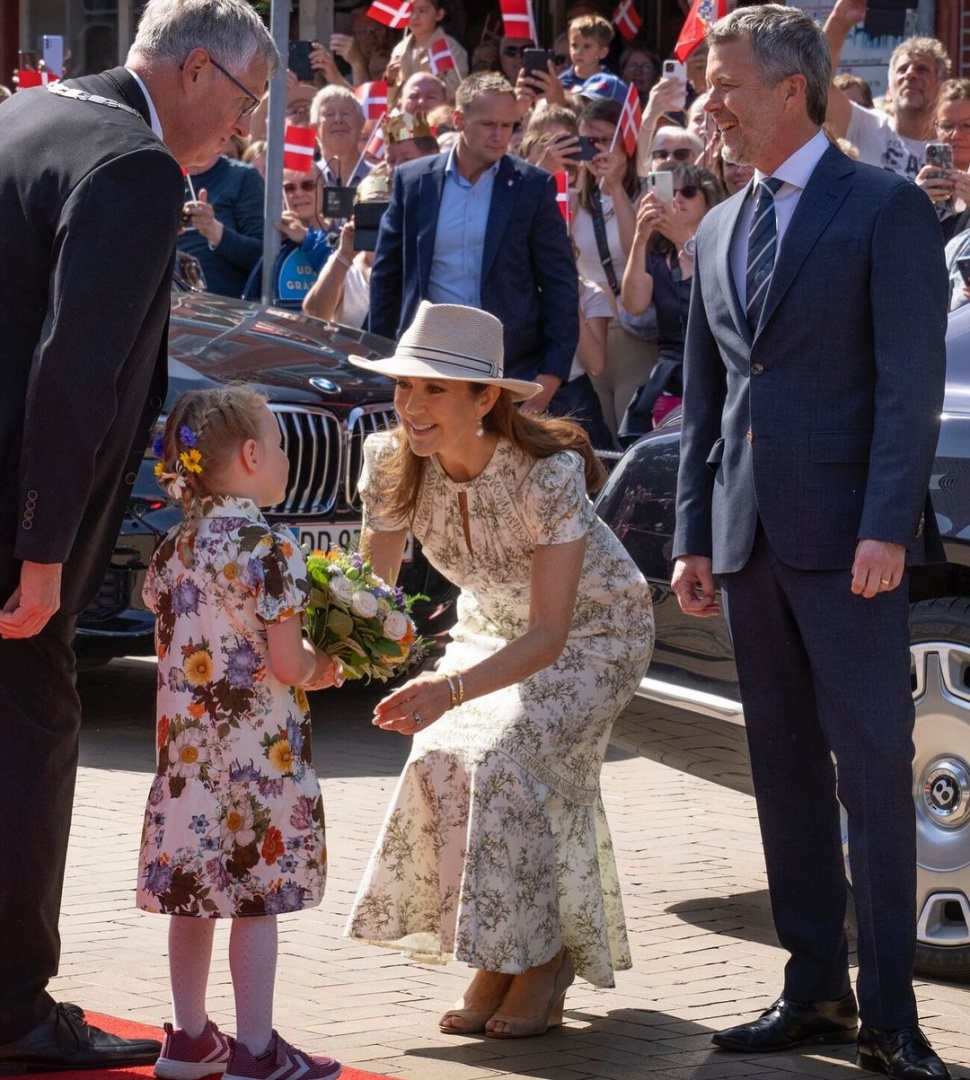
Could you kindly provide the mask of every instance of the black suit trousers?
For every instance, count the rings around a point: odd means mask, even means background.
[[[722,595],[735,650],[774,920],[780,942],[790,955],[785,971],[784,996],[797,1001],[834,1000],[849,990],[848,953],[844,926],[847,894],[841,837],[839,800],[847,815],[850,872],[858,921],[858,1000],[863,1021],[888,1030],[917,1023],[912,974],[915,947],[916,825],[912,795],[913,711],[908,640],[908,575],[896,589],[867,600],[850,592],[850,570],[803,571],[780,561],[759,524],[753,553],[743,570],[721,576]]]
[[[38,636],[26,639],[0,639],[0,717],[4,718],[1,739],[5,779],[0,790],[0,1043],[11,1041],[37,1025],[54,1004],[45,987],[57,970],[60,948],[58,921],[72,813],[78,756],[80,704],[75,685],[74,618],[57,613]]]

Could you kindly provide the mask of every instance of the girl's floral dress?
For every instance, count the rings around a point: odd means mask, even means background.
[[[521,972],[551,959],[563,944],[570,948],[578,973],[595,985],[612,986],[614,970],[631,964],[611,839],[598,782],[612,723],[632,695],[650,660],[654,632],[650,590],[624,548],[595,513],[586,494],[582,459],[570,450],[536,462],[501,439],[487,468],[470,483],[455,483],[430,457],[412,528],[430,561],[461,589],[458,620],[439,670],[446,672],[470,667],[523,634],[528,626],[531,563],[536,546],[588,540],[568,643],[556,662],[519,683],[463,704],[417,734],[349,918],[349,936],[400,949],[423,961],[458,959],[492,971]],[[361,488],[368,527],[390,531],[404,527],[386,513],[388,484],[380,469],[393,437],[383,432],[367,439]],[[465,539],[458,494],[467,500],[471,549]]]
[[[254,503],[246,498],[218,499],[199,523],[192,568],[184,567],[176,551],[177,528],[169,533],[152,558],[143,598],[156,615],[157,687],[157,770],[148,799],[139,862],[137,905],[145,910],[173,915],[227,917],[275,914],[317,905],[323,896],[326,873],[326,849],[322,798],[311,760],[310,719],[305,691],[277,681],[268,665],[266,627],[302,612],[309,594],[304,559],[289,533],[269,526]]]

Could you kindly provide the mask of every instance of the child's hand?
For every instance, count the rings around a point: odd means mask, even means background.
[[[340,687],[343,683],[345,678],[342,664],[336,659],[316,649],[316,661],[313,672],[310,678],[304,685],[304,689],[312,691],[332,687]]]

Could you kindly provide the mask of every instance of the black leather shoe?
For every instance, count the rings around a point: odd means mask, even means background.
[[[154,1064],[161,1050],[161,1042],[145,1039],[123,1039],[86,1023],[83,1011],[75,1004],[57,1003],[43,1021],[20,1038],[0,1045],[0,1074],[15,1075],[26,1073]]]
[[[918,1026],[885,1031],[863,1024],[859,1032],[857,1064],[866,1071],[883,1073],[893,1080],[951,1080],[951,1075],[945,1065],[933,1050]]]
[[[715,1046],[726,1050],[744,1052],[773,1052],[808,1044],[829,1044],[848,1043],[855,1040],[858,1027],[858,1013],[854,994],[850,992],[843,997],[834,1001],[794,1002],[781,997],[755,1021],[718,1032],[711,1038]]]

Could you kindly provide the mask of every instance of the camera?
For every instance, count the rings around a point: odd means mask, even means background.
[[[365,202],[359,203],[355,206],[353,215],[354,225],[354,242],[353,246],[355,251],[375,251],[381,219],[388,207],[388,202]]]

